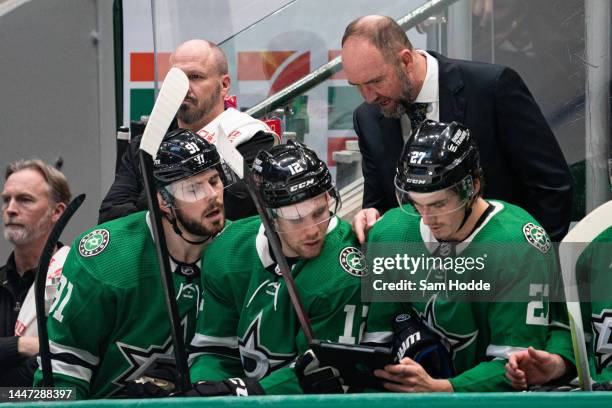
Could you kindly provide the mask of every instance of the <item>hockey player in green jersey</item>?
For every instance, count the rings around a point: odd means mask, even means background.
[[[159,358],[172,358],[170,326],[148,212],[141,212],[96,226],[76,239],[65,263],[59,290],[50,311],[48,323],[54,384],[58,387],[75,387],[77,398],[99,398],[121,395],[127,381],[139,378]],[[208,244],[224,227],[223,189],[229,185],[216,148],[189,130],[178,129],[167,134],[161,143],[154,165],[153,175],[163,216],[162,225],[169,253],[179,313],[187,344],[193,335],[197,316],[201,306],[200,265],[203,251]],[[41,373],[38,369],[34,385],[41,385]]]
[[[303,392],[291,363],[309,347],[274,257],[265,231],[258,217],[233,222],[211,245],[204,259],[204,269],[216,272],[203,274],[204,309],[198,319],[197,330],[192,342],[191,381],[202,381],[194,387],[201,395],[294,394]],[[360,327],[367,313],[367,307],[360,301],[360,282],[365,266],[364,259],[349,225],[334,215],[339,205],[339,197],[327,166],[306,145],[290,142],[258,155],[253,165],[253,174],[268,213],[278,234],[301,300],[317,338],[352,344],[359,342]],[[233,384],[240,383],[242,387],[237,393]]]
[[[591,341],[587,342],[590,371],[593,380],[599,383],[612,382],[612,295],[609,290],[612,286],[612,259],[610,252],[612,241],[612,225],[595,238],[584,251],[579,258],[576,265],[576,276],[580,288],[589,290],[580,292],[582,319],[585,325],[585,332],[590,325],[591,329],[590,336],[584,336]],[[524,389],[531,385],[545,384],[567,375],[568,368],[563,359],[557,352],[548,348],[540,351],[532,347],[530,349],[517,353],[511,357],[506,367],[506,375],[516,389]]]
[[[527,212],[511,204],[482,198],[483,179],[477,148],[467,128],[455,122],[449,124],[427,121],[413,132],[400,157],[394,181],[399,208],[388,211],[369,231],[368,240],[370,244],[386,244],[409,243],[414,258],[424,254],[432,257],[448,255],[476,259],[482,255],[482,243],[495,243],[500,249],[488,253],[483,269],[464,273],[461,278],[466,283],[472,277],[485,280],[495,285],[497,297],[503,299],[509,289],[519,296],[521,301],[472,301],[435,291],[422,300],[402,303],[372,302],[362,342],[370,344],[395,344],[399,364],[389,365],[373,373],[383,380],[386,389],[397,392],[435,392],[500,391],[511,389],[504,376],[504,365],[510,353],[534,344],[545,345],[548,329],[547,281],[556,264],[555,256],[546,233]],[[435,378],[417,361],[424,361],[425,356],[413,350],[415,336],[407,336],[405,330],[398,330],[407,316],[415,316],[436,335],[447,351],[453,366],[439,372],[455,370],[446,378]],[[459,275],[462,271],[433,267],[428,278]],[[373,250],[373,245],[368,247],[368,258]]]

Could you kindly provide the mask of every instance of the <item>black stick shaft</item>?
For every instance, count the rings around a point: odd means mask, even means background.
[[[254,202],[263,224],[272,250],[288,290],[289,297],[294,307],[299,321],[308,343],[312,341],[314,337],[312,328],[307,314],[303,306],[287,261],[285,256],[282,250],[282,246],[278,235],[267,213],[264,209],[262,202],[263,202],[258,190],[253,181],[248,165],[245,160],[244,165],[244,179],[247,184],[248,190]]]
[[[183,338],[180,319],[174,286],[173,278],[169,263],[169,256],[161,219],[161,213],[159,207],[152,177],[153,171],[153,162],[151,156],[142,150],[139,151],[141,169],[143,176],[145,192],[147,197],[147,202],[151,217],[151,221],[160,271],[161,279],[165,294],[166,306],[171,326],[171,332],[177,371],[177,387],[179,392],[185,392],[191,389],[191,384],[187,359],[187,355]]]
[[[54,383],[52,374],[51,357],[48,334],[46,325],[47,319],[45,308],[45,292],[48,268],[60,237],[63,231],[73,215],[81,205],[85,199],[85,194],[80,194],[71,201],[51,231],[41,254],[36,275],[35,288],[35,301],[38,333],[39,345],[39,353],[41,360],[41,365],[43,380],[43,386],[48,387],[53,387]]]

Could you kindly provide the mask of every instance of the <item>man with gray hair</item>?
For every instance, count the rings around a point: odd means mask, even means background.
[[[0,386],[30,386],[37,365],[35,357],[38,352],[39,344],[35,328],[36,324],[33,312],[34,304],[27,304],[26,297],[33,283],[41,254],[50,232],[68,205],[71,195],[70,189],[66,178],[60,171],[38,159],[16,161],[7,166],[4,187],[1,194],[2,204],[3,236],[14,248],[5,266],[0,267]]]

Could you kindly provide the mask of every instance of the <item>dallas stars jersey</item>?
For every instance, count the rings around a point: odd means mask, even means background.
[[[582,318],[586,330],[590,321],[592,332],[587,347],[589,354],[590,372],[596,381],[612,381],[612,295],[610,291],[612,287],[612,256],[609,255],[612,242],[612,227],[609,227],[596,238],[585,250],[577,262],[576,270],[578,282],[587,282],[591,289],[592,302],[581,302]],[[605,291],[604,295],[601,289]]]
[[[76,387],[77,398],[103,398],[118,392],[127,381],[137,378],[160,356],[173,357],[169,321],[156,253],[148,219],[144,211],[94,227],[75,240],[64,267],[59,294],[51,308],[48,323],[53,375],[56,386]],[[200,281],[197,266],[181,265],[179,269],[174,263],[172,268],[182,272],[173,274],[174,285],[180,317],[188,344],[193,334],[201,296]],[[42,374],[39,368],[35,376],[35,385],[41,385]]]
[[[223,256],[204,256],[203,268],[212,272],[203,274],[204,309],[198,320],[196,333],[192,343],[192,380],[217,380],[246,376],[258,380],[267,394],[289,394],[302,393],[293,369],[287,366],[300,354],[308,349],[308,345],[289,297],[285,283],[277,270],[260,219],[253,217],[235,222],[211,244],[207,254],[223,253]],[[367,313],[367,307],[360,302],[360,278],[365,268],[364,260],[350,226],[334,216],[330,221],[321,254],[316,259],[297,260],[291,269],[304,309],[309,317],[316,338],[351,344],[359,341],[360,328]]]
[[[393,339],[390,323],[395,314],[407,312],[410,307],[420,316],[425,324],[441,337],[443,343],[452,355],[456,376],[449,379],[455,391],[502,391],[511,389],[504,377],[504,365],[510,352],[530,346],[544,347],[548,329],[548,305],[545,286],[550,272],[556,265],[556,259],[549,239],[544,231],[529,214],[516,206],[496,201],[489,201],[494,207],[477,229],[457,247],[457,256],[475,258],[484,256],[477,243],[499,244],[497,251],[488,253],[483,270],[465,272],[461,280],[465,282],[473,279],[494,282],[496,288],[506,288],[525,293],[522,299],[533,296],[533,301],[477,302],[457,301],[441,292],[434,294],[425,302],[399,303],[372,303],[367,322],[367,328],[362,340],[365,343],[390,343]],[[369,242],[403,243],[414,243],[415,257],[432,253],[443,248],[418,215],[408,215],[398,208],[389,211],[375,225],[369,233]],[[535,268],[529,265],[536,262],[541,267]]]

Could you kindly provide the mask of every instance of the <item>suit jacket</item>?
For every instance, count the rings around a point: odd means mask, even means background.
[[[485,180],[484,197],[504,200],[517,205],[526,210],[540,222],[554,241],[560,241],[568,230],[571,215],[572,193],[572,181],[570,171],[554,135],[532,95],[519,75],[510,68],[499,65],[451,59],[430,51],[439,62],[439,80],[440,122],[459,121],[469,128],[480,150],[480,158]],[[354,111],[353,120],[363,158],[364,191],[363,208],[375,207],[382,213],[389,209],[397,206],[393,182],[396,164],[403,147],[400,120],[384,118],[378,106],[364,103]]]

